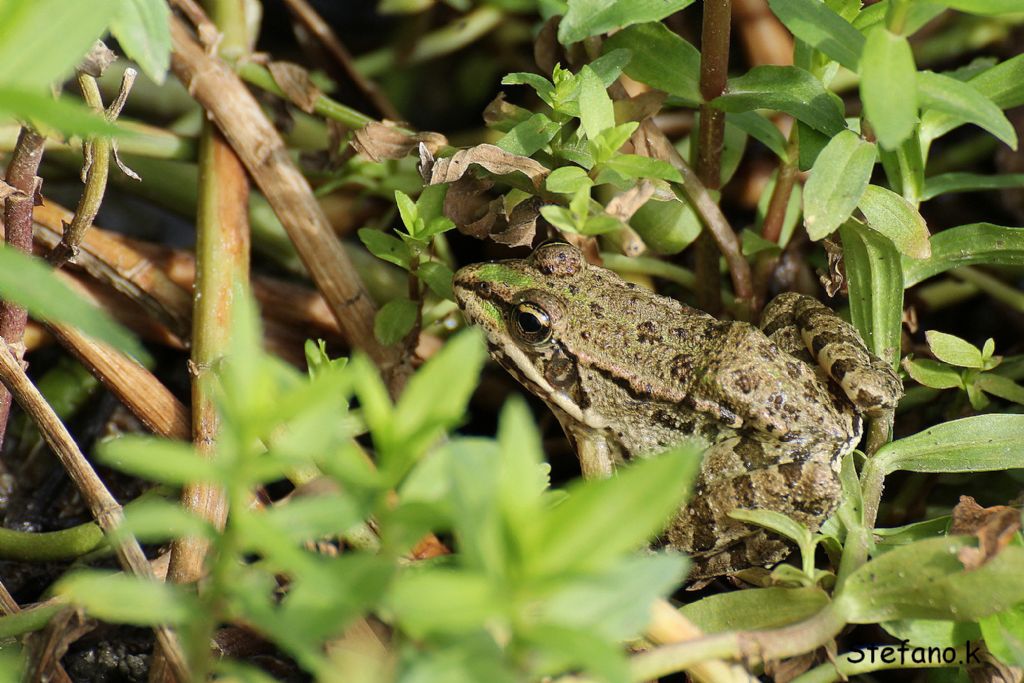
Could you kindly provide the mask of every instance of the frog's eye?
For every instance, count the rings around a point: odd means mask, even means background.
[[[522,302],[513,309],[511,317],[511,328],[515,335],[523,341],[532,344],[540,344],[548,340],[552,333],[550,317],[544,309],[532,302]]]

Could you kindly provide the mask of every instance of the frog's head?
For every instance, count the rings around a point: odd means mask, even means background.
[[[453,281],[456,300],[469,321],[484,330],[492,357],[531,391],[566,410],[576,405],[578,376],[574,354],[566,352],[567,344],[580,326],[572,322],[577,301],[587,279],[589,266],[580,250],[566,243],[552,242],[540,246],[527,258],[470,265],[458,270]]]

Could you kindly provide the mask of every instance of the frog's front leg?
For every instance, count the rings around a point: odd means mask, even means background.
[[[840,386],[847,397],[862,413],[873,414],[894,408],[903,392],[902,383],[890,365],[870,352],[866,347],[856,329],[814,298],[796,293],[784,293],[773,299],[765,309],[761,327],[766,335],[784,349],[792,353],[797,350],[792,348],[794,338],[799,338],[806,349],[825,373]]]

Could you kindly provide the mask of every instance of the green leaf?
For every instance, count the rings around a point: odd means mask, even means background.
[[[922,71],[917,73],[917,86],[922,107],[950,115],[962,122],[975,124],[988,131],[1014,149],[1017,149],[1017,137],[1012,125],[997,105],[979,91],[970,83],[965,83],[954,78],[928,71]]]
[[[1024,404],[1024,386],[1018,384],[1008,377],[990,373],[984,373],[975,380],[975,384],[978,388],[987,393],[1018,404]]]
[[[104,312],[85,300],[55,275],[51,269],[35,258],[8,247],[0,247],[0,295],[26,308],[33,317],[44,321],[65,324],[78,329],[83,333],[131,355],[145,363],[150,358],[132,334],[115,322]]]
[[[940,360],[953,366],[972,368],[981,368],[983,364],[983,357],[980,349],[959,337],[933,330],[928,330],[925,335],[931,352]]]
[[[808,235],[813,240],[819,240],[830,234],[849,218],[865,193],[876,158],[875,146],[851,131],[845,130],[834,137],[819,154],[804,189],[804,220]]]
[[[287,504],[273,506],[265,511],[262,520],[292,542],[303,542],[340,534],[363,521],[362,512],[351,497],[335,492],[291,498]]]
[[[960,372],[946,364],[928,359],[911,359],[907,358],[902,364],[910,376],[921,385],[937,389],[961,388],[963,384]]]
[[[1024,54],[1019,54],[987,69],[969,80],[971,85],[1002,109],[1006,109],[1024,104]]]
[[[96,40],[100,39],[119,8],[118,0],[99,0],[87,2],[68,2],[64,0],[7,0],[0,4],[0,64],[4,65],[0,73],[0,87],[44,93],[53,82],[62,80],[72,72]],[[5,92],[0,97],[4,111],[10,111]]]
[[[986,190],[1024,187],[1024,173],[1011,173],[995,175],[987,175],[963,172],[954,172],[933,176],[927,179],[921,199],[925,201],[941,195],[958,192],[981,191]]]
[[[930,239],[932,255],[928,260],[903,259],[903,268],[906,288],[940,273],[960,266],[976,264],[1024,266],[1024,228],[1005,227],[986,223],[975,223],[951,228],[938,233]]]
[[[1002,14],[1019,14],[1023,11],[1019,0],[938,0],[941,5],[967,13],[985,16],[994,16]]]
[[[645,178],[652,178],[681,183],[682,177],[678,170],[666,161],[646,156],[633,154],[618,154],[604,162],[603,167],[611,169],[624,178],[630,180]]]
[[[762,65],[752,69],[742,76],[729,80],[727,93],[712,101],[713,106],[730,113],[751,111],[758,109],[772,109],[788,113],[809,126],[829,136],[835,135],[846,128],[842,111],[834,98],[813,75],[798,67]]]
[[[421,263],[416,273],[419,278],[425,282],[434,294],[443,299],[454,300],[454,295],[452,283],[453,277],[453,272],[448,266],[442,263],[434,261],[429,261]]]
[[[735,519],[764,528],[795,542],[802,549],[809,547],[813,543],[812,534],[807,527],[786,515],[772,510],[762,509],[737,509],[730,512],[729,516]]]
[[[599,77],[606,88],[611,86],[618,78],[626,65],[630,63],[632,56],[630,50],[622,49],[610,49],[606,43],[602,55],[588,64],[591,70]]]
[[[370,228],[362,228],[357,233],[360,239],[370,252],[376,257],[407,269],[409,268],[412,256],[410,248],[401,240],[382,231]]]
[[[537,74],[526,72],[515,72],[508,74],[502,78],[501,84],[506,85],[528,85],[533,88],[539,97],[550,106],[553,102],[552,97],[554,89],[554,85],[545,78]]]
[[[936,473],[991,471],[1024,467],[1024,415],[1008,414],[987,414],[946,422],[883,446],[869,462],[886,475],[899,470]]]
[[[578,75],[580,86],[579,99],[580,117],[583,129],[589,140],[595,140],[603,131],[615,127],[615,120],[613,104],[602,81],[588,66],[584,66]]]
[[[395,190],[394,195],[395,201],[403,224],[410,236],[417,236],[416,224],[419,217],[418,209],[412,199],[406,194],[400,190]]]
[[[140,625],[175,625],[185,623],[193,619],[198,608],[193,597],[177,585],[120,574],[90,570],[79,570],[59,580],[53,592],[84,608],[89,615],[107,622]]]
[[[545,180],[545,186],[548,191],[563,194],[574,194],[582,188],[590,188],[594,182],[583,168],[576,166],[563,166],[552,171]]]
[[[542,495],[548,488],[550,467],[544,460],[543,448],[535,420],[526,403],[520,397],[513,397],[506,402],[499,417],[497,438],[501,451],[501,470],[498,486],[502,511],[511,521],[526,524],[530,514],[536,510]]]
[[[568,9],[561,21],[558,30],[558,41],[567,46],[590,36],[606,33],[618,28],[623,28],[634,24],[657,21],[692,4],[693,0],[569,0]]]
[[[660,254],[676,254],[691,244],[701,234],[702,224],[696,212],[688,202],[676,200],[662,201],[651,199],[638,209],[630,219],[630,226],[638,233],[649,248]]]
[[[616,151],[624,145],[638,126],[638,122],[632,121],[602,130],[596,137],[589,139],[595,161],[599,163],[606,161],[614,155]]]
[[[903,284],[899,255],[890,240],[855,221],[849,221],[840,228],[848,285],[851,320],[862,336],[868,348],[879,357],[894,365],[899,356],[903,302]]]
[[[727,123],[734,125],[762,143],[782,160],[787,159],[787,141],[777,127],[768,119],[755,112],[727,113]]]
[[[412,568],[404,571],[397,576],[386,600],[405,632],[415,638],[439,634],[465,634],[481,628],[492,615],[498,613],[507,596],[502,596],[486,575],[464,570],[446,569],[423,570]]]
[[[537,113],[514,127],[503,137],[497,142],[497,146],[510,153],[525,156],[530,156],[547,145],[561,129],[561,125],[553,121],[543,114]]]
[[[562,231],[572,233],[578,232],[575,220],[570,211],[564,207],[552,205],[541,206],[540,213],[552,226]]]
[[[129,137],[132,133],[110,122],[75,100],[63,97],[56,99],[48,94],[41,94],[17,87],[0,86],[0,113],[5,113],[17,118],[31,120],[51,127],[68,136],[75,135],[83,137],[96,136],[112,136]]]
[[[880,145],[886,149],[895,149],[914,132],[918,118],[918,101],[916,89],[916,68],[912,51],[906,36],[892,33],[881,25],[872,29],[868,35],[861,66],[860,92],[865,112]]]
[[[1004,610],[1024,600],[1024,583],[1020,579],[1020,568],[1024,562],[1024,547],[1006,547],[980,567],[967,571],[958,558],[958,550],[971,546],[967,539],[953,536],[921,541],[895,549],[869,561],[850,575],[837,599],[841,606],[841,612],[850,623],[871,623],[901,619],[944,619],[970,621]]]
[[[614,681],[630,681],[628,660],[619,645],[598,636],[591,624],[574,628],[546,623],[540,623],[532,626],[526,634],[524,640],[538,651],[535,655],[541,661],[537,666],[541,672],[559,673],[568,670],[582,670],[599,680]]]
[[[441,349],[411,377],[395,409],[396,436],[400,441],[412,443],[413,439],[425,440],[439,431],[453,426],[462,419],[487,354],[476,329],[468,329],[450,338]]]
[[[889,238],[900,253],[915,259],[927,259],[931,254],[928,229],[923,217],[911,203],[901,196],[887,189],[868,184],[857,206],[863,214],[868,226]]]
[[[759,234],[749,229],[744,229],[741,233],[741,242],[743,255],[749,258],[761,253],[768,252],[776,256],[782,253],[781,247],[776,243],[764,238]]]
[[[622,229],[624,224],[617,218],[606,214],[597,214],[588,216],[580,232],[586,235],[599,235],[614,232]]]
[[[1019,604],[1014,607],[980,619],[979,623],[986,647],[994,655],[1005,665],[1017,667],[1024,666],[1024,604]]]
[[[210,460],[199,455],[187,444],[178,442],[147,437],[126,436],[101,443],[97,450],[97,459],[104,464],[120,471],[153,481],[174,485],[181,485],[199,482],[219,482],[220,474]]]
[[[427,185],[421,190],[420,194],[415,203],[417,212],[417,217],[421,219],[429,225],[433,221],[439,218],[445,218],[444,213],[444,202],[449,186],[446,182],[433,185]]]
[[[826,4],[817,0],[769,0],[769,7],[779,19],[797,38],[819,50],[851,71],[856,72],[861,55],[864,50],[865,40],[862,34]]]
[[[611,479],[589,481],[570,487],[568,497],[548,515],[538,533],[538,543],[533,560],[535,572],[557,575],[572,570],[598,567],[624,552],[637,548],[665,526],[671,514],[685,497],[701,460],[693,446],[679,446],[659,456],[641,460],[621,470]],[[625,515],[630,519],[630,524],[619,524]]]
[[[415,323],[419,310],[418,303],[403,297],[399,297],[388,302],[377,312],[374,322],[374,333],[379,342],[384,345],[391,345],[399,342],[411,331]]]
[[[605,52],[624,48],[631,52],[632,58],[624,70],[629,77],[683,100],[687,106],[695,106],[700,103],[699,78],[700,53],[696,48],[662,23],[652,22],[632,26],[614,34],[604,42]]]
[[[830,602],[826,593],[815,587],[789,588],[769,587],[722,593],[710,596],[685,605],[679,611],[704,632],[710,634],[732,631],[769,629],[797,623],[821,611]]]
[[[125,520],[110,536],[112,543],[118,543],[117,539],[133,536],[145,543],[159,543],[188,536],[207,539],[213,539],[217,534],[216,529],[207,521],[200,518],[176,503],[161,499],[145,497],[134,501],[125,508]]]
[[[119,9],[110,25],[110,30],[128,57],[136,62],[150,79],[158,84],[163,84],[170,62],[171,44],[170,27],[170,11],[165,0],[122,0],[119,4]]]

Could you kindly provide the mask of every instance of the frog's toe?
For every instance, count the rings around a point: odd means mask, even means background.
[[[792,551],[791,545],[763,530],[759,530],[738,540],[726,547],[706,556],[691,556],[691,569],[687,577],[687,582],[703,580],[735,573],[753,567],[767,567],[785,559]]]

